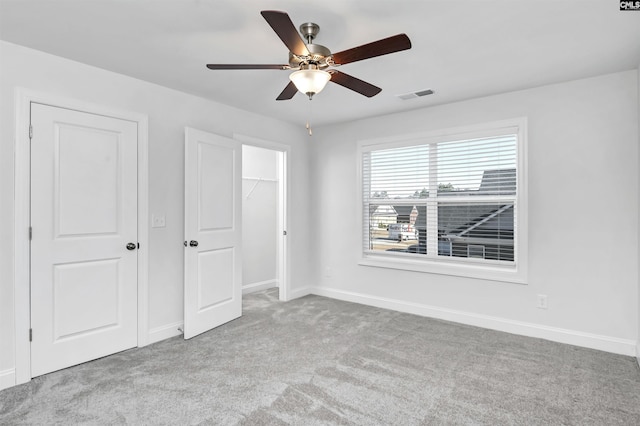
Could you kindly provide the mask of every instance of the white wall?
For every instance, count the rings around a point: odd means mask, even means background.
[[[243,290],[247,292],[277,286],[277,253],[278,243],[277,239],[278,225],[278,157],[280,153],[275,151],[243,144],[243,195],[242,216]]]
[[[308,136],[297,126],[234,109],[200,98],[131,78],[4,42],[0,43],[0,179],[0,388],[11,382],[14,365],[13,257],[14,237],[13,233],[14,211],[13,197],[14,183],[13,155],[15,131],[15,88],[19,87],[113,108],[147,114],[149,118],[149,166],[150,170],[149,213],[166,214],[166,227],[149,229],[149,325],[152,332],[151,340],[176,332],[175,327],[183,318],[183,273],[184,127],[188,126],[230,137],[235,133],[277,141],[290,147],[289,193],[290,201],[301,214],[290,217],[288,242],[290,249],[290,282],[294,294],[297,286],[307,286],[309,265],[308,252],[309,230],[306,224],[308,208]]]
[[[317,284],[310,292],[508,331],[634,355],[638,332],[638,72],[634,70],[619,73],[364,120],[315,130],[313,148],[312,217],[314,221],[315,273]],[[358,266],[361,250],[357,170],[356,141],[449,128],[512,118],[528,117],[529,237],[529,276],[527,286],[441,275]],[[536,294],[548,294],[548,310],[536,309]]]
[[[639,249],[638,257],[636,261],[639,269],[638,296],[638,305],[637,309],[638,313],[638,335],[636,347],[636,358],[639,365],[640,365],[640,224],[639,227],[639,235],[638,239],[639,245],[638,251]],[[638,144],[640,147],[640,64],[637,69],[638,91],[638,124],[639,132]],[[640,192],[639,195],[639,210],[638,223],[640,223]],[[640,182],[639,184],[639,192],[640,190]],[[638,162],[640,163],[640,156]],[[639,180],[640,178],[640,172],[639,174]]]

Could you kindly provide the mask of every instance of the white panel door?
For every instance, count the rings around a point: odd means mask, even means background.
[[[137,124],[133,122],[33,103],[31,107],[31,123],[34,131],[31,146],[31,223],[33,234],[31,245],[31,325],[33,332],[31,347],[31,373],[33,377],[137,346]]]
[[[185,128],[185,240],[184,338],[188,339],[241,316],[242,303],[241,214],[241,144],[228,138],[192,129]]]

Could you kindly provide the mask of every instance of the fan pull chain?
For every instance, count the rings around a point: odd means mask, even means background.
[[[308,119],[305,126],[307,130],[310,137],[313,135],[312,129],[310,124],[312,113],[312,109],[311,98],[309,99],[310,101],[308,111]]]

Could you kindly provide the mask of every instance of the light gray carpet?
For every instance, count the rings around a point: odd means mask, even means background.
[[[245,296],[244,317],[186,342],[180,336],[140,349],[135,349],[34,379],[29,383],[0,392],[0,424],[125,424],[320,425],[343,424],[380,425],[501,424],[640,425],[640,373],[633,358],[534,339],[313,296],[286,303],[279,302],[274,291]]]

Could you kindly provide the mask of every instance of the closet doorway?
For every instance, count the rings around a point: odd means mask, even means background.
[[[273,144],[236,137],[243,142],[242,163],[242,244],[243,250],[242,273],[242,283],[243,295],[272,288],[278,288],[279,300],[287,300],[286,267],[286,185],[286,150]]]

